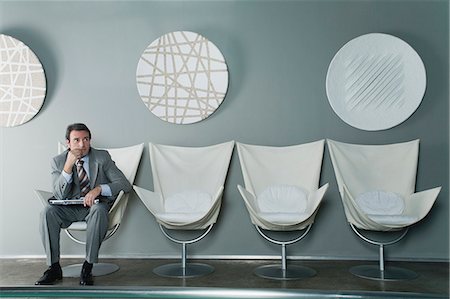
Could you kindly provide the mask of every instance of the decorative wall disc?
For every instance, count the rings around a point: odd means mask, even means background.
[[[0,34],[0,126],[5,127],[12,127],[20,125],[27,122],[37,114],[42,106],[46,95],[46,80],[43,68],[36,55],[22,42],[10,36]]]
[[[136,75],[137,87],[142,100],[150,111],[164,121],[179,124],[185,124],[194,123],[205,119],[217,109],[224,99],[228,86],[228,70],[223,56],[217,47],[204,37],[196,33],[185,31],[179,31],[166,34],[151,43],[145,50],[138,63]]]
[[[326,90],[329,102],[336,114],[344,121],[350,125],[357,128],[370,131],[389,129],[401,123],[410,117],[421,103],[426,87],[426,74],[424,65],[421,59],[414,49],[401,39],[387,34],[372,33],[357,37],[346,44],[337,52],[329,66],[326,81]]]

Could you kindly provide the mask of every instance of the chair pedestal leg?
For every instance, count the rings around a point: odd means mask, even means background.
[[[379,249],[379,269],[381,273],[384,273],[385,269],[384,264],[384,248],[383,244],[380,244]]]
[[[287,266],[286,249],[286,245],[284,244],[282,244],[282,258],[281,256],[282,262],[282,270],[284,274],[287,270]]]
[[[286,246],[295,243],[299,241],[306,236],[309,231],[311,227],[311,223],[305,230],[302,235],[292,240],[288,241],[279,241],[271,238],[267,235],[256,225],[255,226],[260,235],[269,241],[273,243],[281,246],[281,264],[264,265],[256,268],[254,272],[257,276],[269,279],[280,280],[294,280],[312,277],[316,275],[316,271],[308,267],[295,265],[291,265],[287,266]]]
[[[186,245],[184,242],[182,245],[182,270],[183,276],[186,276]]]
[[[191,244],[196,242],[200,240],[206,236],[212,228],[213,225],[211,224],[204,233],[195,239],[186,241],[179,240],[172,237],[166,232],[160,223],[160,228],[164,235],[170,240],[174,242],[182,245],[181,262],[177,263],[162,265],[153,269],[153,272],[159,276],[177,278],[188,278],[197,277],[209,274],[214,271],[214,267],[206,264],[200,263],[187,263],[187,244]]]
[[[102,276],[110,274],[119,270],[120,268],[118,265],[110,263],[96,263],[93,265],[92,274],[94,276]],[[80,277],[82,266],[82,264],[75,264],[67,266],[66,266],[62,268],[63,273],[63,277]]]
[[[363,265],[357,266],[350,268],[350,273],[356,276],[369,279],[380,280],[407,280],[416,278],[418,276],[416,272],[407,269],[396,267],[389,266],[385,266],[384,261],[384,245],[388,244],[389,245],[397,242],[402,239],[406,235],[407,229],[401,237],[389,243],[382,243],[373,241],[368,239],[363,236],[352,226],[353,230],[364,240],[372,244],[375,244],[379,246],[379,256],[378,267],[375,265]]]

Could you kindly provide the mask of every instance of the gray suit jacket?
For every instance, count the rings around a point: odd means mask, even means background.
[[[131,185],[124,175],[115,164],[110,155],[106,150],[98,150],[91,147],[89,154],[89,166],[90,188],[92,189],[101,184],[107,184],[111,188],[112,196],[107,199],[112,203],[115,199],[120,191],[129,192],[132,187]],[[80,197],[80,193],[79,182],[75,165],[72,173],[73,179],[71,183],[68,183],[62,174],[68,151],[66,150],[61,154],[54,157],[51,162],[53,187],[53,191],[54,197],[58,199],[75,198]]]

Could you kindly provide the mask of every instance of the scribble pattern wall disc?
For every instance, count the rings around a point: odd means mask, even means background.
[[[39,111],[43,104],[46,93],[46,81],[43,68],[36,55],[22,42],[10,36],[0,34],[0,126],[5,127],[12,127],[20,125],[32,119]]]
[[[194,123],[205,119],[217,109],[224,99],[228,86],[228,70],[223,56],[217,47],[204,37],[196,33],[185,31],[179,31],[163,35],[149,45],[141,56],[137,68],[136,77],[138,91],[143,101],[150,111],[164,121],[179,124],[185,124]]]
[[[404,41],[391,35],[378,33],[372,33],[357,37],[346,44],[337,52],[330,64],[326,80],[326,89],[329,102],[333,109],[340,118],[351,126],[361,129],[371,131],[389,129],[401,123],[410,117],[421,103],[426,87],[426,77],[425,68],[421,59],[415,50]]]

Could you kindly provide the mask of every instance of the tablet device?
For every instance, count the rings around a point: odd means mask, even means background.
[[[64,199],[62,200],[56,199],[52,197],[48,200],[50,204],[55,205],[83,205],[84,203],[84,197],[82,197],[74,199]],[[99,202],[99,199],[95,199],[94,201],[94,205],[95,204]]]

